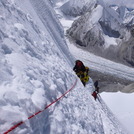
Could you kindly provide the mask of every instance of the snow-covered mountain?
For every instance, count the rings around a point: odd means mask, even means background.
[[[71,1],[67,1],[66,3],[61,6],[61,8],[60,8],[63,13],[67,15],[75,16],[79,16],[84,14],[84,13],[92,10],[96,3],[96,0],[87,0],[89,1],[85,0],[69,0]]]
[[[123,6],[119,7],[120,6],[110,6],[106,4],[101,0],[100,0],[93,4],[89,3],[90,5],[90,10],[86,11],[84,15],[80,16],[77,20],[75,20],[71,27],[67,31],[68,34],[75,40],[78,45],[82,46],[82,48],[94,53],[98,55],[109,59],[114,61],[123,63],[129,65],[134,65],[134,59],[133,55],[134,53],[134,49],[133,51],[134,44],[131,43],[133,39],[133,19],[134,17],[133,10],[129,10],[127,7]],[[66,8],[65,7],[65,11],[63,7],[62,11],[68,13]],[[77,10],[79,5],[80,4],[76,4]],[[80,5],[80,8],[85,7],[82,5]],[[126,56],[126,53],[129,53],[129,56]],[[72,14],[70,13],[73,17],[73,12]],[[124,51],[121,50],[123,49]]]
[[[134,23],[133,18],[134,20],[134,9],[127,8],[126,6],[122,6],[113,5],[109,6],[112,8],[119,14],[120,18],[122,18],[124,24],[126,24],[126,26],[131,27]]]
[[[52,7],[50,1],[44,0],[24,0],[22,3],[22,0],[1,0],[0,3],[0,65],[0,116],[0,134],[6,133],[21,134],[64,134],[112,134],[114,133],[119,134],[126,134],[126,132],[116,118],[107,107],[100,97],[100,101],[95,101],[91,94],[94,89],[92,80],[91,78],[85,89],[72,70],[74,59],[70,53],[64,38],[63,28],[56,17],[55,12]],[[67,95],[55,104],[48,108],[48,106],[67,91],[73,88],[73,90]],[[76,81],[78,85],[75,85]]]

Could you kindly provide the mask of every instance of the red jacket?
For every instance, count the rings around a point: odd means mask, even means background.
[[[96,101],[97,96],[97,92],[95,90],[92,94],[92,95]]]

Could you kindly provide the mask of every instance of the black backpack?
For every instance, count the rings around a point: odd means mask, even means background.
[[[94,87],[97,88],[98,86],[98,81],[95,81],[94,83]]]

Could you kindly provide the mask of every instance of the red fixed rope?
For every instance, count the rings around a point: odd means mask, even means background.
[[[54,101],[52,102],[48,105],[41,111],[39,111],[35,113],[26,119],[30,119],[42,112],[49,108],[49,107],[55,103],[63,97],[75,87],[77,82],[77,78],[73,86],[61,96]],[[18,126],[22,125],[25,121],[20,121],[20,122],[10,128],[10,129],[3,133],[6,134],[7,134],[18,127]]]

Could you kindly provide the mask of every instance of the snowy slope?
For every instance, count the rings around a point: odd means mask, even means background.
[[[103,73],[104,77],[107,74],[115,77],[119,77],[124,79],[134,81],[134,68],[132,68],[113,62],[110,61],[102,58],[83,50],[80,48],[76,47],[76,46],[75,42],[67,39],[67,41],[70,51],[76,58],[77,59],[81,59],[90,69]],[[133,94],[126,94],[118,92],[115,93],[105,93],[101,94],[102,96],[102,97],[106,103],[114,113],[120,120],[124,126],[128,129],[129,133],[133,134],[134,129],[133,128],[134,121],[133,118],[134,113],[134,109],[131,102],[133,102],[134,101]],[[60,14],[60,20],[65,30],[65,34],[66,32],[66,30],[69,29],[75,19],[76,18],[72,18],[61,15],[61,13],[58,9],[59,5],[60,6],[57,2],[57,7],[55,8],[57,12],[57,14]],[[121,92],[129,93],[134,92],[134,84],[130,84],[123,89],[124,88],[121,88]],[[116,90],[115,86],[108,84],[106,87],[106,91],[110,91],[110,90],[115,92],[115,91],[119,90],[119,86],[118,85]]]
[[[134,130],[133,126],[134,122],[134,107],[132,107],[132,103],[130,102],[133,102],[134,98],[134,93],[129,94],[118,92],[116,93],[102,93],[101,95],[106,103],[112,111],[118,118],[127,129],[129,132],[129,134],[133,134]],[[131,88],[127,87],[128,90]],[[134,84],[133,87],[134,89]]]
[[[1,118],[1,124],[0,131],[1,133],[20,120],[24,120],[30,115],[39,109],[43,109],[45,105],[55,98],[60,94],[66,90],[66,88],[71,86],[74,81],[75,76],[72,74],[72,70],[67,62],[64,55],[61,50],[57,47],[62,41],[62,50],[65,44],[61,37],[60,41],[59,43],[57,37],[52,37],[50,33],[46,28],[41,22],[29,1],[25,4],[27,8],[21,8],[24,10],[19,9],[17,5],[12,4],[3,0],[0,4],[2,8],[2,12],[0,22],[1,20],[1,27],[0,32],[1,38],[1,49],[0,47],[1,63],[0,61],[1,69],[0,73],[1,75],[0,87],[1,91],[0,96],[1,108],[0,112]],[[27,14],[23,11],[28,9],[32,11],[32,14]],[[68,49],[65,49],[63,53],[67,53]],[[58,32],[59,37],[60,39],[60,32]],[[50,26],[56,25],[56,21],[54,24]],[[60,88],[61,91],[56,90]],[[35,22],[33,19],[35,16]],[[58,71],[60,67],[60,72]],[[55,40],[57,41],[55,44]]]
[[[45,134],[43,133],[52,134],[60,134],[64,133],[71,134],[114,134],[112,133],[120,134],[124,134],[128,133],[125,131],[117,120],[100,98],[100,102],[94,100],[91,94],[94,89],[91,78],[85,89],[78,79],[77,84],[69,94],[54,105],[53,105],[48,109],[44,111],[44,107],[48,105],[59,97],[74,85],[77,78],[72,69],[72,62],[74,62],[73,58],[70,54],[64,39],[63,29],[55,15],[55,13],[50,4],[50,1],[42,0],[23,0],[23,4],[21,0],[1,0],[0,3],[1,10],[0,17],[0,66],[0,76],[1,74],[0,83],[0,134],[8,131],[13,126],[20,122],[24,122],[19,126],[11,131],[14,134]],[[28,118],[42,110],[43,111],[32,118]]]

